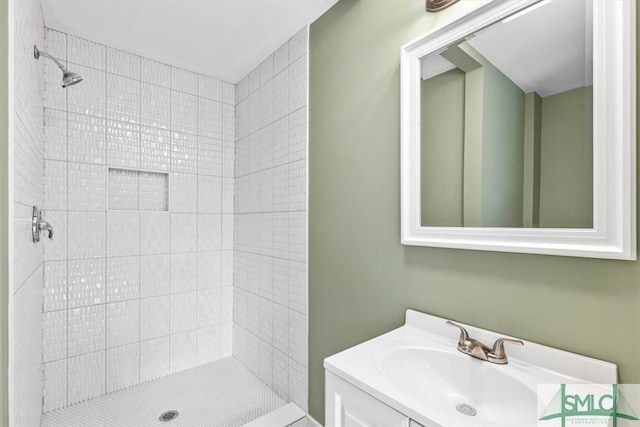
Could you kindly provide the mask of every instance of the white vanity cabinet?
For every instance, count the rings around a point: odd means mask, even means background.
[[[411,419],[407,416],[401,413],[358,388],[328,371],[325,371],[325,427],[424,427]]]

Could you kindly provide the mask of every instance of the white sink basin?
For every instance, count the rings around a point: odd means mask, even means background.
[[[473,358],[458,351],[424,347],[405,347],[380,352],[376,356],[376,365],[382,374],[399,392],[416,401],[427,402],[449,416],[456,418],[469,418],[468,422],[498,426],[509,426],[522,425],[525,419],[535,426],[537,403],[536,389],[516,377],[519,371],[508,365],[496,365]]]
[[[327,370],[425,426],[488,427],[514,426],[523,427],[536,427],[540,412],[549,404],[538,397],[538,384],[571,384],[578,383],[611,384],[617,382],[617,367],[613,364],[526,341],[522,347],[508,346],[506,350],[509,364],[499,365],[477,359],[457,351],[458,332],[445,324],[446,319],[408,310],[404,326],[325,359],[324,365]],[[463,324],[472,338],[489,345],[504,335]]]

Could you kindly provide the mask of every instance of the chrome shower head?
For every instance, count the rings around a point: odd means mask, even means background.
[[[63,74],[63,82],[62,87],[65,88],[69,86],[71,86],[81,82],[83,79],[81,76],[75,73],[68,71],[64,71]]]
[[[83,79],[81,76],[75,73],[68,71],[56,58],[49,54],[41,51],[34,44],[34,58],[37,60],[42,56],[46,57],[54,61],[55,64],[62,70],[63,74],[63,82],[62,87],[65,88],[69,86],[74,85],[82,81]]]

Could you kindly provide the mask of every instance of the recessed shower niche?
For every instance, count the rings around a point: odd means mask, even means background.
[[[140,211],[168,211],[168,174],[164,173],[150,172],[137,170],[114,168],[109,168],[108,173],[108,210],[115,210]]]

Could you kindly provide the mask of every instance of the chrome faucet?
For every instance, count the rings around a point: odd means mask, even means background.
[[[460,329],[460,335],[457,347],[458,350],[463,353],[482,360],[497,364],[508,364],[508,359],[504,350],[504,343],[507,342],[522,346],[525,344],[520,340],[501,338],[497,339],[491,348],[476,339],[470,338],[468,333],[465,328],[447,319],[446,324]]]
[[[39,209],[37,206],[33,206],[32,225],[32,234],[33,242],[38,243],[40,240],[40,232],[43,231],[47,232],[50,240],[53,240],[53,228],[50,223],[44,220],[44,210]]]

